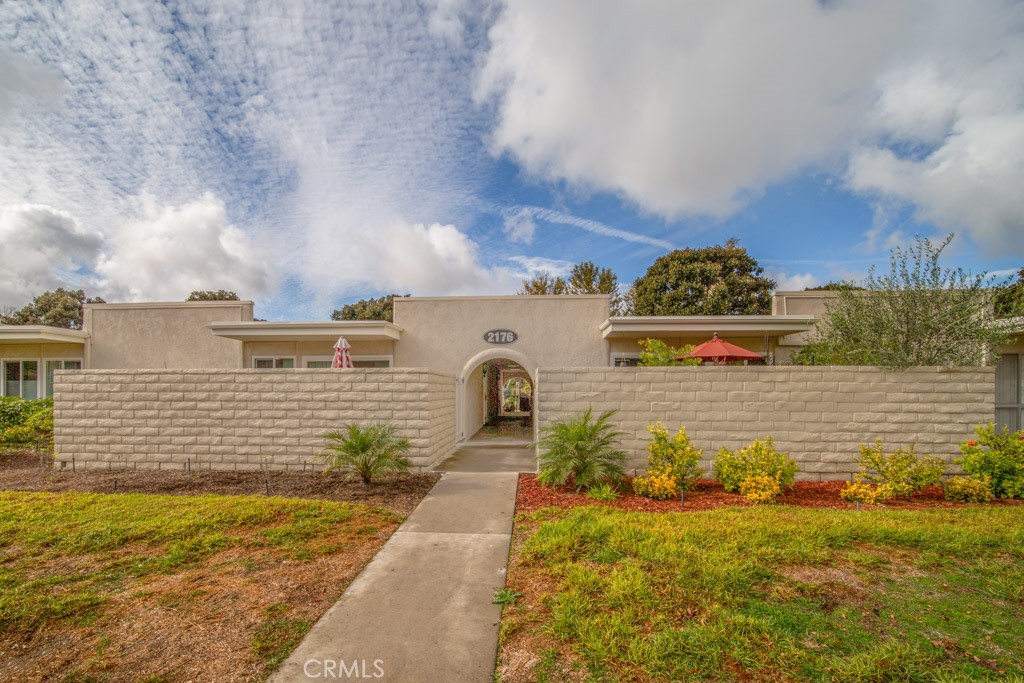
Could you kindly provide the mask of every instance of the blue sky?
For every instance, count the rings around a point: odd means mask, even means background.
[[[82,287],[109,300],[180,300],[194,288],[230,289],[257,301],[257,315],[272,319],[322,319],[342,303],[383,293],[452,294],[512,293],[523,278],[588,259],[613,268],[626,285],[669,249],[711,245],[735,236],[786,289],[857,277],[915,234],[958,236],[947,252],[949,264],[1005,273],[1024,262],[1024,4],[993,0],[707,2],[668,0],[642,3],[436,0],[402,3],[300,1],[215,4],[79,1],[72,3],[0,3],[0,307],[18,305],[55,286]]]

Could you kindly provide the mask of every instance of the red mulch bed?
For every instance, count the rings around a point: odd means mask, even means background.
[[[550,489],[541,486],[534,474],[520,474],[516,505],[516,512],[531,512],[544,507],[568,508],[592,505],[605,506],[631,511],[654,512],[679,512],[680,500],[656,501],[632,493],[630,479],[625,480],[618,500],[609,503],[599,502],[567,486]],[[778,499],[779,504],[798,507],[844,509],[855,509],[855,505],[842,500],[838,494],[848,481],[799,481]],[[725,492],[719,482],[711,480],[699,480],[692,491],[686,493],[684,511],[699,511],[731,506],[752,506],[741,495]],[[941,487],[930,486],[908,499],[896,499],[883,506],[861,506],[883,509],[915,509],[964,506],[969,504],[951,502],[944,499]],[[1024,501],[993,500],[990,505],[1022,505]]]

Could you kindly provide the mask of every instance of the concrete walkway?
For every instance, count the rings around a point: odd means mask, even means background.
[[[515,473],[476,473],[452,472],[445,474],[414,511],[272,677],[272,683],[308,681],[373,679],[390,683],[433,681],[482,683],[493,680],[501,606],[491,604],[495,591],[504,586],[518,477]]]
[[[535,448],[528,443],[512,444],[470,441],[462,444],[445,460],[436,467],[436,471],[449,472],[528,472],[533,473],[537,471],[537,458]]]

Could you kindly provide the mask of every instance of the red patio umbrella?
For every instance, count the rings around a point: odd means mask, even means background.
[[[334,347],[335,352],[331,367],[338,369],[353,368],[354,366],[351,357],[351,346],[342,335],[337,341]]]
[[[704,360],[708,360],[720,365],[731,361],[752,360],[762,360],[764,356],[718,338],[717,332],[712,339],[697,346],[686,356],[680,356],[676,360],[684,360],[688,358],[698,358]]]

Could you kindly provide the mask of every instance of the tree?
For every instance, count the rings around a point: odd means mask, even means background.
[[[771,293],[777,283],[763,276],[763,270],[758,264],[734,238],[721,245],[696,249],[676,250],[656,260],[642,277],[635,281],[628,296],[630,313],[641,316],[680,315],[769,314],[771,305]]]
[[[191,302],[196,301],[238,301],[239,297],[235,292],[224,290],[219,290],[215,291],[209,290],[197,290],[192,292],[186,300]]]
[[[640,340],[639,345],[645,350],[640,353],[638,365],[647,367],[668,366],[692,366],[701,365],[702,361],[697,358],[685,358],[681,361],[677,359],[688,355],[693,349],[693,345],[686,345],[676,348],[669,345],[663,341],[654,339]]]
[[[804,288],[804,291],[832,291],[855,290],[862,290],[862,288],[851,282],[841,281],[832,281],[822,285]]]
[[[567,282],[560,276],[552,277],[546,273],[540,273],[531,279],[523,281],[523,289],[517,294],[526,295],[563,295],[567,293]]]
[[[826,313],[818,323],[810,345],[795,358],[796,362],[822,364],[883,366],[896,369],[920,366],[977,366],[993,362],[995,348],[1009,338],[1005,328],[995,323],[993,303],[997,291],[989,286],[991,280],[985,274],[975,275],[962,269],[944,268],[939,264],[941,254],[953,238],[952,233],[938,245],[918,236],[914,244],[905,248],[897,247],[891,252],[889,273],[879,275],[872,266],[861,291],[850,289],[838,290],[835,296],[826,302]]]
[[[1024,316],[1024,267],[1018,271],[1017,281],[1003,285],[996,293],[994,303],[996,316],[1002,318]]]
[[[567,279],[559,276],[553,277],[546,273],[541,273],[528,280],[523,280],[523,287],[519,294],[530,295],[581,295],[606,294],[611,296],[611,310],[616,312],[620,310],[622,302],[617,275],[609,268],[601,267],[591,261],[585,261],[574,265]]]
[[[352,304],[346,304],[340,309],[333,311],[331,315],[331,320],[375,320],[393,322],[393,303],[395,296],[406,297],[411,295],[394,295],[390,294],[378,299],[372,298],[364,299]]]
[[[0,324],[11,325],[41,325],[71,329],[82,329],[82,312],[84,303],[106,303],[99,297],[87,298],[83,290],[68,290],[59,288],[36,296],[31,303],[8,314],[0,316]]]

